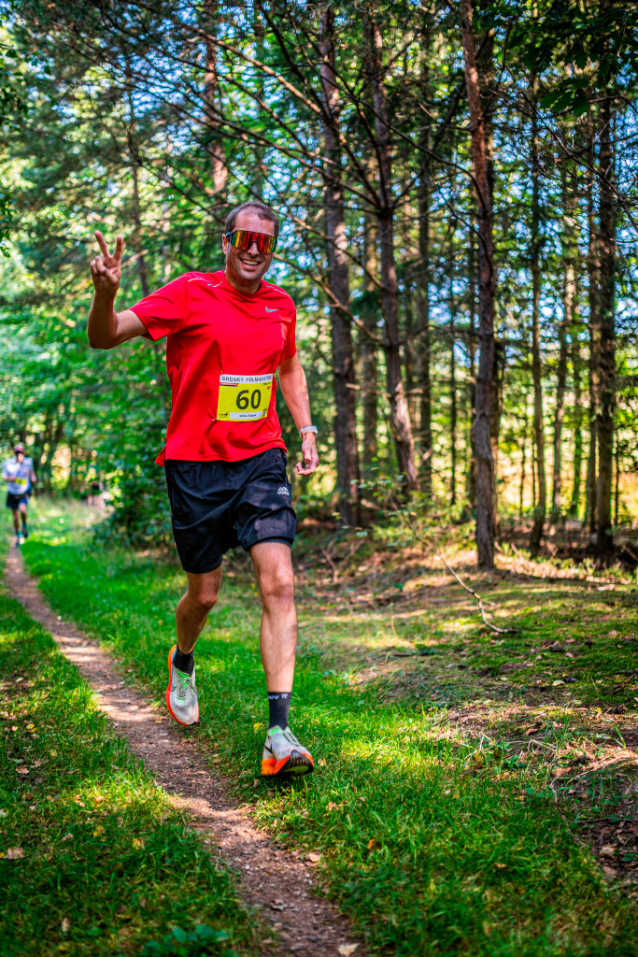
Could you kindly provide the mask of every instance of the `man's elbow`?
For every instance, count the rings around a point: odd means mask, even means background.
[[[117,340],[95,333],[88,329],[88,340],[91,348],[97,350],[107,350],[111,349],[117,344]]]

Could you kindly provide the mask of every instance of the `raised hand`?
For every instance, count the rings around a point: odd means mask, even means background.
[[[115,248],[113,254],[109,253],[105,240],[101,232],[96,231],[95,236],[102,254],[98,256],[90,263],[91,274],[96,293],[101,294],[106,294],[114,298],[119,287],[121,275],[121,259],[124,246],[122,235],[117,235]]]

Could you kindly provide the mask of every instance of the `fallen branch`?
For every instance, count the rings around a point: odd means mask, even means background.
[[[332,572],[333,579],[332,584],[338,584],[338,573],[335,565],[327,549],[321,549],[323,555]]]
[[[503,634],[518,634],[517,629],[511,628],[501,628],[491,623],[486,616],[483,599],[476,591],[464,583],[458,574],[440,554],[435,553],[434,557],[441,562],[454,577],[457,581],[477,602],[484,624],[491,630],[496,633]]]

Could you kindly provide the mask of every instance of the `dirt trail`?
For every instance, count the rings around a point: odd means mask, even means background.
[[[275,847],[267,833],[256,828],[248,813],[231,799],[224,781],[198,752],[194,742],[176,728],[168,715],[152,706],[136,692],[124,684],[116,661],[74,627],[54,614],[40,595],[36,583],[25,570],[20,552],[14,548],[7,562],[5,580],[11,594],[22,603],[30,615],[49,631],[65,656],[75,665],[94,691],[100,708],[112,722],[117,734],[127,739],[130,751],[144,761],[145,767],[153,773],[158,784],[166,790],[172,803],[190,814],[194,826],[232,868],[239,869],[242,895],[247,905],[258,910],[263,927],[262,952],[278,956],[296,953],[310,957],[338,957],[341,953],[365,957],[365,948],[353,939],[348,922],[329,902],[312,894],[314,865]],[[270,938],[274,930],[278,939]]]

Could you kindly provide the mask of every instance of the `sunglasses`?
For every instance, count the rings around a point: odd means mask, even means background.
[[[261,254],[269,254],[274,252],[276,245],[276,240],[274,236],[252,231],[238,229],[224,234],[233,247],[242,250],[249,250],[253,243],[257,244],[258,249]]]

